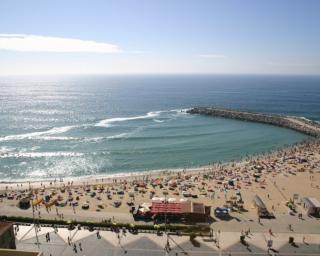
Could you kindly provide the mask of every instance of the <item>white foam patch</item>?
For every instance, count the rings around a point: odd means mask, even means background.
[[[5,154],[11,152],[15,150],[15,148],[5,146],[1,146],[0,149],[0,154]]]
[[[111,124],[118,122],[130,121],[135,120],[148,119],[153,118],[160,115],[161,111],[157,111],[153,112],[149,112],[145,115],[130,117],[119,117],[106,119],[102,120],[96,124],[95,125],[95,126],[100,127],[104,127],[106,128],[111,126]]]
[[[163,123],[165,121],[163,120],[153,119],[153,121],[159,123]]]
[[[55,127],[51,129],[44,131],[27,133],[21,134],[11,135],[0,137],[0,142],[9,141],[23,140],[27,139],[32,140],[45,140],[49,141],[53,140],[64,141],[73,140],[91,141],[96,142],[100,140],[107,139],[111,139],[127,137],[128,133],[123,133],[116,135],[111,136],[104,138],[105,137],[87,138],[80,138],[64,136],[52,136],[54,135],[66,133],[72,129],[79,127],[90,127],[94,126],[99,127],[105,127],[105,128],[109,127],[114,123],[129,121],[136,120],[149,119],[153,119],[153,121],[160,123],[165,121],[157,119],[155,118],[159,116],[164,113],[186,114],[187,109],[174,109],[167,111],[151,111],[144,115],[129,117],[120,117],[110,118],[102,120],[95,124],[85,124],[78,126],[71,126]],[[2,147],[0,152],[3,151]]]
[[[78,138],[71,137],[55,136],[40,136],[38,137],[33,137],[32,139],[38,140],[53,141],[65,141],[74,140],[78,140]]]
[[[31,139],[38,138],[44,135],[47,136],[65,133],[66,132],[76,127],[77,126],[66,126],[62,127],[56,127],[46,131],[37,132],[14,135],[11,135],[3,137],[0,137],[0,142],[3,141],[20,140],[27,139]]]
[[[106,137],[109,139],[113,139],[126,138],[129,136],[129,133],[120,133],[122,134],[118,134]]]
[[[11,152],[7,153],[4,153],[0,155],[0,158],[32,158],[51,157],[62,157],[60,156],[67,157],[76,157],[84,155],[82,154],[84,153],[72,152]]]

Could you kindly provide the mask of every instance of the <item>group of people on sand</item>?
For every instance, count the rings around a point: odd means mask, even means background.
[[[33,208],[40,219],[42,215],[41,210],[46,209],[46,217],[49,216],[60,219],[64,219],[65,209],[72,210],[74,217],[80,213],[75,210],[85,203],[90,210],[110,212],[129,212],[130,206],[134,204],[152,203],[156,198],[161,201],[170,200],[171,203],[183,200],[190,200],[198,202],[204,202],[212,206],[215,201],[224,203],[236,195],[241,197],[243,191],[252,191],[254,186],[265,190],[270,179],[274,180],[279,175],[295,175],[301,172],[310,172],[309,178],[314,188],[320,188],[315,175],[320,166],[320,142],[316,140],[312,142],[297,145],[263,155],[247,158],[242,161],[225,164],[215,164],[196,170],[166,171],[120,178],[104,178],[82,181],[68,181],[63,182],[55,180],[50,182],[43,182],[39,184],[17,184],[17,186],[7,185],[0,192],[0,199],[3,203],[26,196],[31,192],[33,198],[45,197],[56,201],[55,205],[48,207],[37,204]],[[274,181],[273,186],[277,188],[281,195],[282,191]],[[51,207],[55,207],[56,214],[52,213]],[[268,199],[273,200],[270,196],[268,191]]]

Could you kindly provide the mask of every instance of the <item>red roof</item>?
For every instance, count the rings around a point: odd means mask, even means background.
[[[152,202],[151,213],[154,214],[163,214],[167,213],[168,214],[182,214],[186,213],[191,214],[205,214],[205,206],[201,203],[197,203],[188,201],[188,202],[171,203],[157,202]]]
[[[151,210],[152,214],[162,214],[166,213],[171,214],[180,214],[182,213],[181,204],[179,203],[164,203],[154,202],[153,201]]]

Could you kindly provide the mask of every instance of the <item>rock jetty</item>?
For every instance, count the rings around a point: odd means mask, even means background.
[[[227,118],[235,119],[245,121],[256,122],[273,125],[286,128],[291,129],[304,134],[315,137],[320,137],[320,125],[317,123],[307,119],[298,117],[284,116],[271,114],[248,112],[229,109],[216,108],[204,107],[197,107],[191,109],[186,112],[192,114],[206,115],[209,116]]]

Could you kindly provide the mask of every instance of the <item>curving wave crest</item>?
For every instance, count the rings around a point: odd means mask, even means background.
[[[130,117],[122,117],[110,118],[102,120],[95,124],[95,126],[100,127],[110,127],[112,123],[121,122],[135,120],[148,119],[156,117],[162,112],[160,111],[156,111],[154,112],[149,112],[145,115]]]
[[[93,142],[98,141],[105,139],[114,139],[127,137],[129,133],[123,133],[106,137],[88,138],[81,138],[66,136],[54,136],[65,133],[75,128],[82,127],[100,127],[107,128],[111,126],[115,123],[136,120],[151,119],[157,123],[161,123],[165,121],[163,120],[157,119],[161,114],[166,113],[173,114],[171,113],[180,114],[185,114],[187,109],[172,109],[174,110],[154,111],[148,112],[147,114],[143,115],[128,117],[117,117],[100,120],[98,123],[92,124],[74,125],[70,126],[56,127],[50,129],[46,131],[34,132],[21,134],[11,135],[0,137],[0,142],[10,141],[25,140],[61,141],[77,140],[82,141],[89,141]]]
[[[76,127],[77,126],[65,126],[63,127],[55,127],[51,129],[46,131],[29,133],[15,135],[11,135],[2,137],[0,137],[0,142],[3,141],[20,140],[27,139],[44,138],[48,139],[48,137],[47,136],[65,133],[66,132]]]

